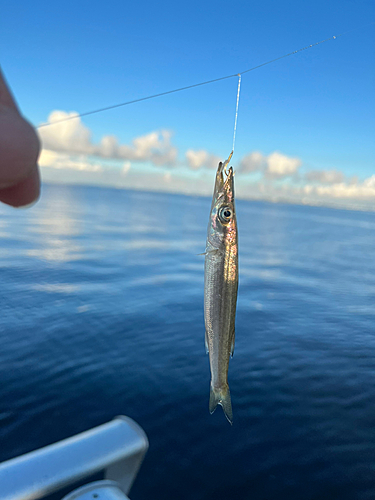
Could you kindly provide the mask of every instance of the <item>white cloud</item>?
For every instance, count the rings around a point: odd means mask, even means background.
[[[205,163],[209,154],[206,151],[202,150],[197,151],[191,150],[187,150],[185,154],[189,165],[193,170],[196,170],[202,167]]]
[[[203,168],[216,169],[219,163],[219,162],[223,160],[219,157],[211,154],[204,150],[200,150],[194,151],[196,150],[188,149],[185,154],[188,164],[191,169],[196,170]]]
[[[295,174],[302,163],[300,159],[296,158],[289,157],[280,153],[276,151],[267,157],[267,167],[265,172],[267,176],[272,177],[286,177]]]
[[[46,149],[42,149],[41,154],[39,158],[39,165],[42,167],[49,167],[55,169],[69,169],[85,171],[96,172],[102,171],[103,167],[98,162],[88,160],[86,155],[80,155],[72,156],[64,153],[60,153]]]
[[[170,172],[168,172],[164,174],[163,178],[166,183],[170,184],[172,181],[172,176]]]
[[[312,182],[316,182],[322,184],[335,184],[344,182],[345,178],[344,174],[340,171],[336,170],[313,170],[308,172],[307,172],[305,176],[307,181]]]
[[[176,148],[172,146],[171,141],[172,132],[165,130],[158,132],[152,132],[146,135],[134,139],[131,146],[127,145],[117,145],[117,149],[112,156],[112,158],[119,158],[134,161],[144,162],[147,161],[159,166],[164,165],[169,166],[173,166],[176,164],[178,152]],[[113,143],[112,147],[115,151],[115,146]],[[99,147],[99,156],[101,152]],[[107,138],[105,137],[102,141]]]
[[[114,136],[104,136],[101,140],[99,147],[100,151],[100,156],[101,156],[105,158],[112,158],[117,157],[118,151],[118,141],[116,137]]]
[[[130,170],[131,166],[131,162],[129,161],[125,161],[122,168],[122,172],[121,170],[123,176],[126,176]]]
[[[53,125],[40,128],[39,133],[41,137],[44,148],[49,150],[79,154],[93,154],[93,145],[91,142],[91,131],[84,125],[83,125],[80,118],[76,118]],[[63,111],[52,111],[48,118],[48,123],[54,123],[77,115],[76,112],[67,113]]]
[[[105,158],[118,159],[140,162],[150,162],[155,165],[163,165],[172,166],[176,164],[178,151],[171,143],[172,132],[165,130],[155,131],[143,136],[135,138],[130,145],[120,144],[115,136],[104,136],[98,145],[92,142],[91,131],[82,123],[80,118],[65,121],[49,126],[40,128],[39,131],[42,142],[44,148],[51,151],[64,152],[70,154],[83,154]],[[75,116],[74,112],[68,113],[61,111],[53,111],[48,118],[48,123],[52,124],[61,120]]]
[[[265,179],[256,182],[252,181],[245,183],[237,183],[236,190],[238,198],[264,200],[277,203],[277,202],[328,206],[340,208],[375,210],[375,175],[357,184],[343,183],[331,185],[304,184],[298,185],[287,183],[282,184]]]
[[[366,189],[375,189],[375,175],[372,175],[372,176],[366,179],[365,180],[363,184]]]
[[[50,150],[44,149],[43,148],[40,154],[38,162],[41,168],[42,167],[47,167],[54,163],[57,158],[59,157],[59,153]]]
[[[191,171],[187,173],[186,168],[167,171],[163,169],[149,169],[148,165],[132,168],[134,162],[144,162],[159,166],[173,166],[178,164],[178,150],[171,144],[172,134],[169,130],[155,131],[134,139],[128,144],[120,144],[114,135],[103,136],[99,143],[93,143],[91,132],[78,118],[39,129],[44,146],[39,161],[45,182],[82,183],[130,188],[199,194],[211,194],[214,180],[213,173],[206,169],[216,169],[219,162],[225,160],[204,150],[186,150],[184,166],[188,165]],[[237,197],[297,203],[320,204],[354,208],[375,208],[375,174],[361,182],[355,177],[346,177],[340,170],[312,170],[303,175],[298,174],[302,161],[296,157],[290,157],[276,150],[267,156],[258,151],[253,151],[243,157],[239,164],[236,186]],[[50,123],[76,114],[55,111],[49,117]],[[257,176],[241,175],[258,172]]]
[[[347,183],[343,182],[328,186],[305,186],[305,189],[320,196],[329,196],[335,198],[369,199],[373,198],[375,202],[375,175],[373,175],[366,179],[361,183]]]
[[[249,173],[259,171],[269,178],[282,178],[294,175],[302,164],[302,161],[298,158],[287,156],[277,151],[274,152],[267,156],[258,151],[254,151],[245,156],[240,163],[240,170],[244,173]]]
[[[261,153],[257,151],[254,151],[243,158],[240,163],[240,168],[242,172],[253,172],[263,170],[267,167],[267,158]]]

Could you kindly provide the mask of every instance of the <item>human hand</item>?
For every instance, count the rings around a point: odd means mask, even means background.
[[[0,70],[0,201],[12,206],[17,207],[29,205],[38,199],[40,192],[40,178],[37,160],[39,155],[40,147],[39,140],[34,129],[22,116]]]

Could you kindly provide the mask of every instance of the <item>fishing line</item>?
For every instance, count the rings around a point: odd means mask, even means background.
[[[238,113],[239,99],[240,92],[241,78],[241,74],[238,74],[239,79],[238,82],[237,96],[236,107],[235,119],[234,128],[233,139],[232,152],[234,152],[235,141],[237,124]]]
[[[94,114],[143,101],[182,91],[201,86],[206,85],[241,75],[253,71],[262,67],[273,63],[277,61],[326,42],[332,40],[334,40],[346,34],[366,27],[375,23],[371,22],[369,24],[356,28],[347,31],[301,48],[255,66],[238,73],[233,74],[202,82],[183,87],[136,99],[105,107],[71,116],[49,123],[44,123],[36,127],[38,129],[44,127],[50,126],[77,118]]]

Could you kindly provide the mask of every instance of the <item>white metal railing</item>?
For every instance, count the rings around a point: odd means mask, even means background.
[[[136,476],[144,456],[148,448],[148,440],[142,428],[128,417],[120,416],[107,423],[56,443],[9,460],[0,464],[0,500],[38,500],[63,488],[103,470],[105,471],[105,481],[98,481],[82,487],[66,496],[63,500],[92,500],[96,498],[103,500],[120,500],[126,497]]]

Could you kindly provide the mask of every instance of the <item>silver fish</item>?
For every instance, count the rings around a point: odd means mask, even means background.
[[[209,407],[210,413],[214,412],[218,404],[222,406],[226,418],[232,425],[233,417],[230,393],[227,379],[229,359],[233,354],[235,338],[235,320],[238,284],[238,246],[237,227],[234,197],[234,175],[232,166],[227,172],[226,168],[232,156],[233,151],[224,163],[220,162],[217,169],[206,242],[204,286],[204,311],[206,332],[205,334],[206,350],[209,354],[211,378]],[[223,173],[227,176],[225,181]]]

